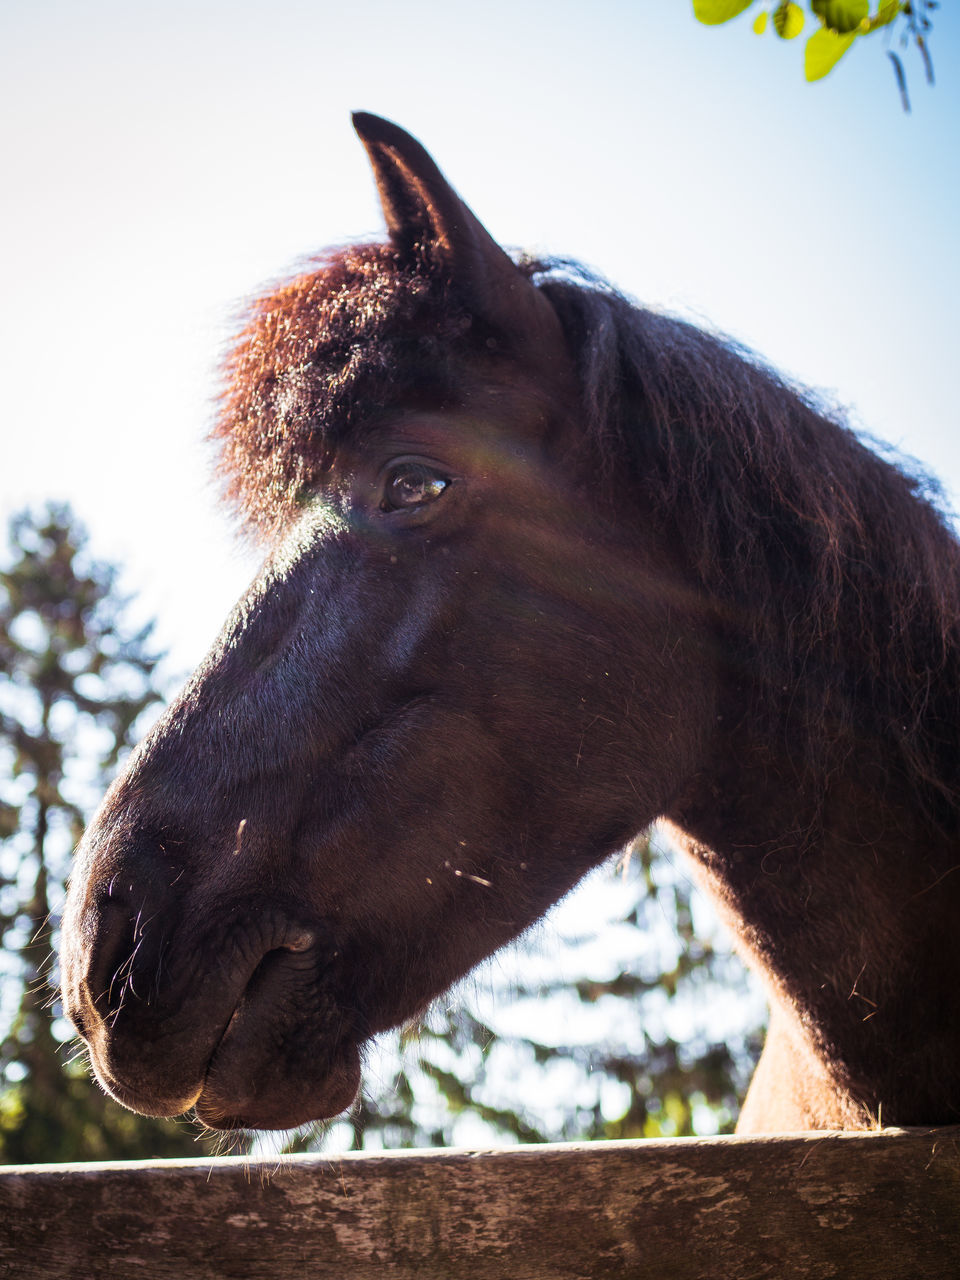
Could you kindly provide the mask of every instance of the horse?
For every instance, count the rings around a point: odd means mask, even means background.
[[[215,427],[225,497],[266,558],[208,655],[114,781],[77,851],[62,927],[62,999],[104,1088],[125,1106],[154,1117],[194,1112],[209,1128],[282,1128],[337,1115],[352,1104],[368,1038],[414,1017],[444,990],[531,925],[588,872],[658,819],[668,823],[770,999],[770,1029],[738,1123],[741,1132],[943,1124],[960,1119],[960,951],[955,940],[960,884],[960,557],[932,484],[861,440],[837,414],[728,341],[634,304],[572,262],[508,255],[461,200],[424,148],[395,124],[362,112],[353,121],[371,163],[389,235],[327,252],[251,305],[229,352]]]

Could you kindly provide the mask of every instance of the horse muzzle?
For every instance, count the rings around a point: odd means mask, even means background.
[[[64,919],[61,964],[64,1009],[89,1047],[91,1064],[103,1088],[124,1106],[147,1115],[172,1117],[195,1107],[200,1121],[212,1128],[284,1128],[337,1114],[351,1103],[359,1084],[359,1038],[338,994],[338,951],[328,928],[291,907],[253,902],[200,911],[183,896],[174,900],[125,871],[99,878],[85,894],[74,884]]]

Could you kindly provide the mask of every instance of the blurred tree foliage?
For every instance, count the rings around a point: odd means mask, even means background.
[[[887,49],[904,110],[910,110],[905,67],[899,52],[889,46],[895,42],[901,51],[912,45],[919,54],[927,83],[933,85],[934,77],[929,41],[938,0],[810,0],[803,4],[787,0],[766,3],[762,0],[693,0],[694,15],[705,25],[720,25],[754,8],[753,30],[760,35],[771,29],[780,39],[793,40],[805,31],[804,71],[807,81],[823,79],[852,47],[882,30],[888,35]]]
[[[138,718],[160,695],[152,682],[158,657],[149,648],[149,628],[131,630],[124,619],[127,602],[116,593],[116,570],[88,559],[85,534],[67,507],[51,507],[39,514],[21,513],[11,521],[6,565],[0,571],[0,918],[2,993],[0,1001],[0,1161],[14,1163],[200,1154],[191,1127],[141,1118],[119,1107],[89,1078],[83,1058],[67,1059],[73,1033],[59,1009],[52,955],[72,848],[119,757],[135,737]]]

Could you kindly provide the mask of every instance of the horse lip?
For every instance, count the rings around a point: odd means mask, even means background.
[[[164,1100],[159,1097],[151,1097],[146,1103],[142,1092],[138,1092],[122,1084],[111,1075],[101,1069],[97,1069],[96,1074],[104,1089],[121,1105],[130,1110],[153,1117],[168,1119],[183,1115],[196,1105],[202,1093],[202,1083],[196,1086],[187,1094],[183,1094],[169,1101]]]
[[[338,951],[318,948],[315,931],[305,927],[286,934],[282,942],[266,953],[246,984],[207,1059],[202,1085],[192,1102],[197,1118],[210,1129],[285,1128],[338,1114],[349,1106],[359,1086],[360,1054],[356,1022],[329,967],[322,962],[335,960]]]
[[[223,1131],[246,1129],[283,1130],[333,1117],[345,1111],[351,1104],[359,1089],[361,1069],[360,1046],[350,1039],[337,1044],[335,1057],[331,1060],[322,1080],[308,1083],[292,1074],[287,1089],[268,1094],[266,1098],[253,1101],[231,1100],[207,1082],[195,1101],[195,1116],[205,1128]]]

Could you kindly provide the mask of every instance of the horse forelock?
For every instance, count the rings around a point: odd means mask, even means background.
[[[219,446],[218,468],[227,498],[247,528],[267,538],[286,523],[322,476],[332,448],[353,433],[361,422],[400,402],[422,401],[441,402],[455,393],[455,358],[471,328],[470,318],[446,295],[443,283],[426,258],[403,262],[391,246],[367,243],[331,252],[248,306],[239,334],[230,347],[222,366],[223,388],[212,438]]]

